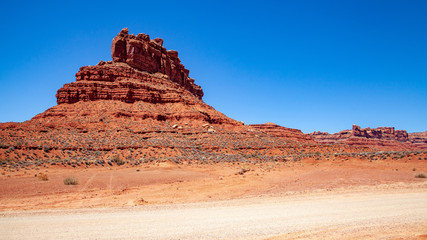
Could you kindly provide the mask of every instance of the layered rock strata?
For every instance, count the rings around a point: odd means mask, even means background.
[[[111,50],[113,62],[124,62],[133,67],[139,70],[146,71],[150,73],[162,73],[168,76],[170,80],[179,84],[192,93],[200,99],[203,97],[203,92],[200,86],[194,84],[194,79],[189,77],[189,70],[184,67],[178,56],[178,52],[173,50],[167,50],[163,45],[163,39],[158,38],[151,40],[150,39],[149,35],[143,33],[136,35],[128,34],[128,29],[124,28],[113,40]]]
[[[427,131],[423,132],[408,133],[409,141],[412,143],[417,146],[418,146],[423,149],[427,150]]]
[[[102,60],[97,66],[87,66],[80,68],[76,75],[76,82],[65,84],[64,87],[58,90],[56,95],[58,104],[73,103],[80,101],[113,100],[117,100],[129,103],[140,101],[155,103],[192,102],[190,94],[201,101],[203,94],[201,87],[195,84],[193,79],[189,77],[189,70],[184,67],[180,60],[176,51],[166,49],[163,45],[163,40],[158,38],[151,40],[148,35],[142,34],[135,35],[129,34],[126,27],[113,39],[112,46],[112,55],[113,61],[103,62]]]
[[[311,136],[304,134],[301,130],[284,127],[273,123],[267,123],[263,124],[251,124],[250,127],[264,132],[273,136],[284,138],[290,140],[307,143],[315,143]]]
[[[326,132],[314,132],[309,135],[318,143],[331,144],[340,143],[358,146],[371,147],[383,150],[408,150],[427,149],[427,144],[423,143],[422,135],[413,135],[412,140],[410,138],[408,133],[404,130],[397,130],[393,127],[364,128],[359,128],[361,127],[354,124],[352,130],[344,130],[337,133],[330,134]],[[418,144],[413,144],[414,142],[418,142]]]

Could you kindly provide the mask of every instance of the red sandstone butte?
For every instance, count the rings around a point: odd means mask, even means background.
[[[140,101],[155,103],[162,103],[191,101],[186,98],[186,92],[190,93],[200,100],[203,96],[203,92],[200,86],[196,85],[193,79],[189,77],[189,70],[184,67],[180,60],[176,51],[166,49],[163,45],[163,40],[159,38],[150,41],[149,35],[141,34],[136,35],[128,34],[128,29],[124,28],[112,41],[112,57],[113,61],[105,62],[101,61],[98,65],[82,67],[76,75],[76,82],[64,85],[65,86],[57,91],[57,104],[74,103],[80,101],[111,100],[117,100],[129,103]]]

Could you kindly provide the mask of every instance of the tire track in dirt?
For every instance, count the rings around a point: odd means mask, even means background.
[[[86,196],[85,192],[89,185],[98,174],[99,173],[94,173],[85,183],[81,189],[80,189],[78,193],[77,198],[81,200],[79,207],[83,207],[85,203]]]
[[[99,173],[94,173],[86,182],[85,184],[80,191],[80,192],[84,192],[88,187],[89,185],[98,174]]]
[[[110,172],[110,176],[109,181],[108,190],[112,191],[113,189],[113,172]]]

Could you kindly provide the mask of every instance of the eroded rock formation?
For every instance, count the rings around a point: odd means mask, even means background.
[[[388,140],[396,140],[402,142],[407,142],[408,140],[408,133],[404,130],[397,130],[396,131],[394,127],[380,127],[372,129],[370,128],[365,128],[363,129],[356,125],[353,125],[353,127],[352,132],[353,136],[369,138]]]
[[[200,86],[196,85],[193,79],[189,77],[189,70],[185,68],[178,57],[178,52],[171,50],[167,50],[163,46],[163,40],[158,38],[151,40],[148,35],[142,34],[135,35],[129,34],[126,27],[113,39],[112,46],[112,55],[113,61],[106,62],[102,61],[97,66],[88,66],[82,67],[76,75],[76,82],[65,84],[63,88],[59,89],[57,95],[57,104],[70,103],[75,103],[79,101],[117,100],[129,103],[140,101],[155,103],[192,102],[190,94],[200,100],[203,96],[203,92]]]
[[[342,143],[351,145],[371,147],[383,150],[406,149],[408,150],[423,149],[427,148],[427,145],[422,144],[423,140],[422,135],[413,135],[412,139],[410,139],[409,134],[404,130],[397,130],[393,127],[364,128],[359,128],[361,127],[353,124],[352,130],[344,130],[337,133],[330,134],[326,132],[314,132],[309,135],[317,142],[322,143]],[[419,144],[411,144],[415,142]]]
[[[158,38],[150,40],[150,36],[142,33],[137,35],[128,34],[128,29],[124,28],[113,40],[111,50],[113,62],[124,62],[133,67],[139,70],[151,73],[162,73],[168,76],[170,80],[179,84],[199,98],[203,98],[203,92],[200,86],[194,84],[194,79],[189,77],[189,70],[184,67],[178,56],[178,52],[173,50],[167,50],[163,45],[163,39]]]
[[[423,132],[419,132],[411,133],[408,134],[409,138],[409,141],[420,148],[425,149],[427,150],[427,131]]]

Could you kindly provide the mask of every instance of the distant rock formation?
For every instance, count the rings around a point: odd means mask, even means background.
[[[415,145],[418,146],[423,149],[427,150],[427,131],[423,132],[419,132],[411,133],[408,134],[409,137],[409,141]]]
[[[427,149],[427,144],[424,144],[424,135],[420,134],[412,135],[412,138],[408,137],[411,136],[404,130],[397,130],[393,127],[364,128],[359,128],[361,127],[353,124],[352,130],[344,130],[337,133],[330,134],[326,132],[314,132],[309,135],[317,142],[322,143],[343,143],[353,145],[371,147],[384,150],[403,149],[411,150],[418,149]],[[416,142],[419,144],[412,144]]]
[[[356,125],[353,125],[353,127],[352,132],[353,136],[370,138],[386,140],[396,140],[402,142],[407,142],[408,140],[408,133],[404,130],[397,130],[396,131],[394,127],[380,127],[372,129],[370,128],[365,128],[363,129]]]

